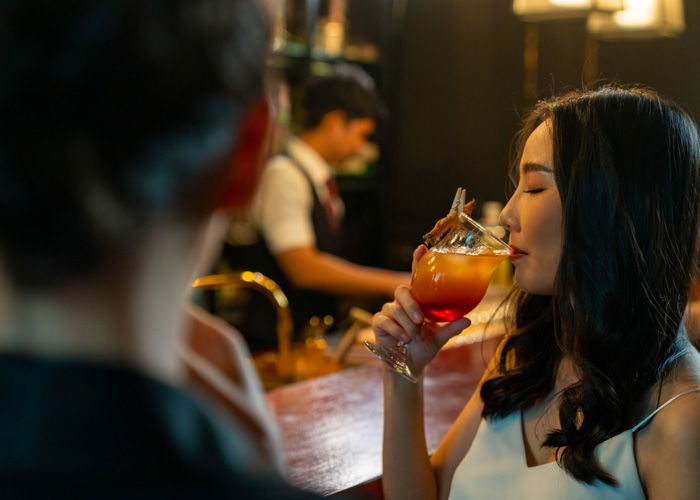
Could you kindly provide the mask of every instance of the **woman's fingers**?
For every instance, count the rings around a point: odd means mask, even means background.
[[[413,323],[417,325],[422,323],[423,319],[423,314],[418,304],[410,293],[410,289],[404,285],[396,289],[395,295],[396,301],[406,312]]]
[[[406,342],[410,340],[410,336],[392,317],[388,316],[383,312],[379,312],[373,316],[372,326],[377,338],[382,334],[392,337],[398,342]]]
[[[420,333],[418,326],[410,319],[406,311],[399,305],[395,303],[389,303],[387,306],[387,315],[393,318],[395,322],[401,326],[406,333],[403,336],[402,340],[407,343],[411,341],[413,337],[417,337]]]
[[[418,262],[423,255],[428,252],[428,248],[425,245],[421,244],[415,249],[413,253],[412,266],[412,272],[413,270],[414,272]]]

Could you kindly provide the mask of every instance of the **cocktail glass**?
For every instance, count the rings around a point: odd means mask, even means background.
[[[463,212],[464,202],[464,194],[459,191],[455,199],[461,199],[448,215],[454,217],[444,234],[438,235],[436,242],[421,258],[415,268],[412,276],[411,293],[420,306],[425,318],[436,323],[454,321],[464,316],[474,309],[484,297],[492,275],[500,263],[513,252],[507,244],[469,216]],[[417,380],[409,365],[406,346],[400,342],[393,348],[389,348],[365,341],[365,346],[377,357],[383,361],[393,370],[413,382]]]

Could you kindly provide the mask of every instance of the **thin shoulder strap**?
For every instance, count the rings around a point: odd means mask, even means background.
[[[682,392],[674,396],[654,410],[653,412],[646,417],[644,419],[631,429],[632,433],[636,432],[637,430],[641,428],[645,425],[660,411],[677,399],[687,394],[700,391],[700,387],[690,389]]]

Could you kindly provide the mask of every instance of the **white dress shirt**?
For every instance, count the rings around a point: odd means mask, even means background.
[[[311,215],[313,207],[313,196],[306,178],[294,165],[290,159],[284,156],[276,156],[271,159],[263,170],[257,191],[251,207],[251,218],[265,239],[269,249],[274,254],[297,248],[315,246],[316,242]],[[312,181],[317,195],[322,204],[331,199],[326,184],[333,174],[331,167],[318,153],[298,138],[291,138],[287,144],[287,153],[301,166]],[[344,207],[341,199],[337,197],[333,201],[335,213],[344,214]]]

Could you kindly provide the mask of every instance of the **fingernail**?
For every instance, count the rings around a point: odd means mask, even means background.
[[[412,318],[415,321],[413,322],[418,322],[422,321],[422,316],[420,312],[416,310],[413,310],[411,314]]]

